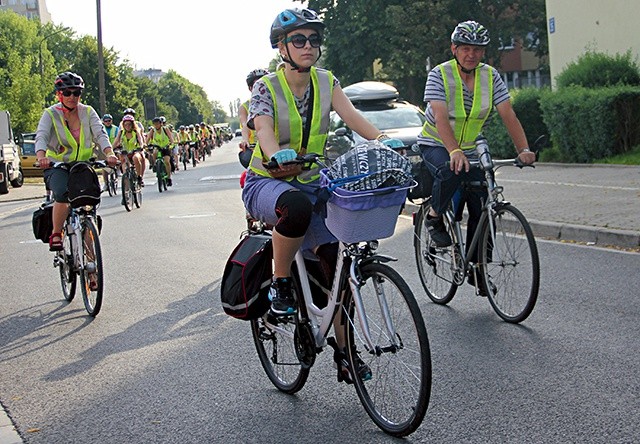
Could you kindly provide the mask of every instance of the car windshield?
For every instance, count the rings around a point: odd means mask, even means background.
[[[394,107],[381,109],[380,108],[360,110],[359,111],[364,117],[380,130],[416,127],[422,127],[425,119],[421,113],[410,107]]]
[[[25,140],[22,145],[22,155],[35,155],[35,142],[33,141]]]

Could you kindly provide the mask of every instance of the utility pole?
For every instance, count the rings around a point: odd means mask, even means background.
[[[100,111],[101,116],[106,113],[106,103],[105,84],[104,63],[102,39],[101,10],[101,0],[96,0],[97,18],[97,36],[98,58],[98,72]]]

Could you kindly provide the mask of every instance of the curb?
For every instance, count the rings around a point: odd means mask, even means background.
[[[22,444],[24,441],[18,433],[13,423],[9,417],[6,411],[0,403],[0,444]]]
[[[527,219],[536,237],[546,238],[551,240],[583,243],[605,247],[619,247],[623,248],[636,249],[640,248],[640,232],[636,231],[587,226],[564,223]],[[403,214],[408,215],[418,211],[419,206],[407,200],[403,210]]]

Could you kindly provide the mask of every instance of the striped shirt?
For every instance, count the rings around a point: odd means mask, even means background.
[[[435,117],[430,102],[435,101],[446,102],[446,94],[441,71],[439,66],[437,66],[429,72],[425,88],[424,101],[428,103],[425,112],[426,118],[429,123],[435,126]],[[491,67],[493,74],[494,85],[493,104],[494,108],[501,103],[511,98],[506,85],[498,72],[495,68]],[[465,109],[468,115],[472,107],[473,101],[473,92],[468,90],[466,84],[462,82]],[[428,145],[443,146],[444,145],[429,137],[418,135],[418,143]],[[484,125],[490,120],[488,118]]]

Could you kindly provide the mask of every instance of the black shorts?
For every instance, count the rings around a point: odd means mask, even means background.
[[[52,191],[54,202],[69,203],[68,196],[68,185],[69,171],[65,168],[48,168],[43,173],[44,180],[46,185],[46,188]]]

